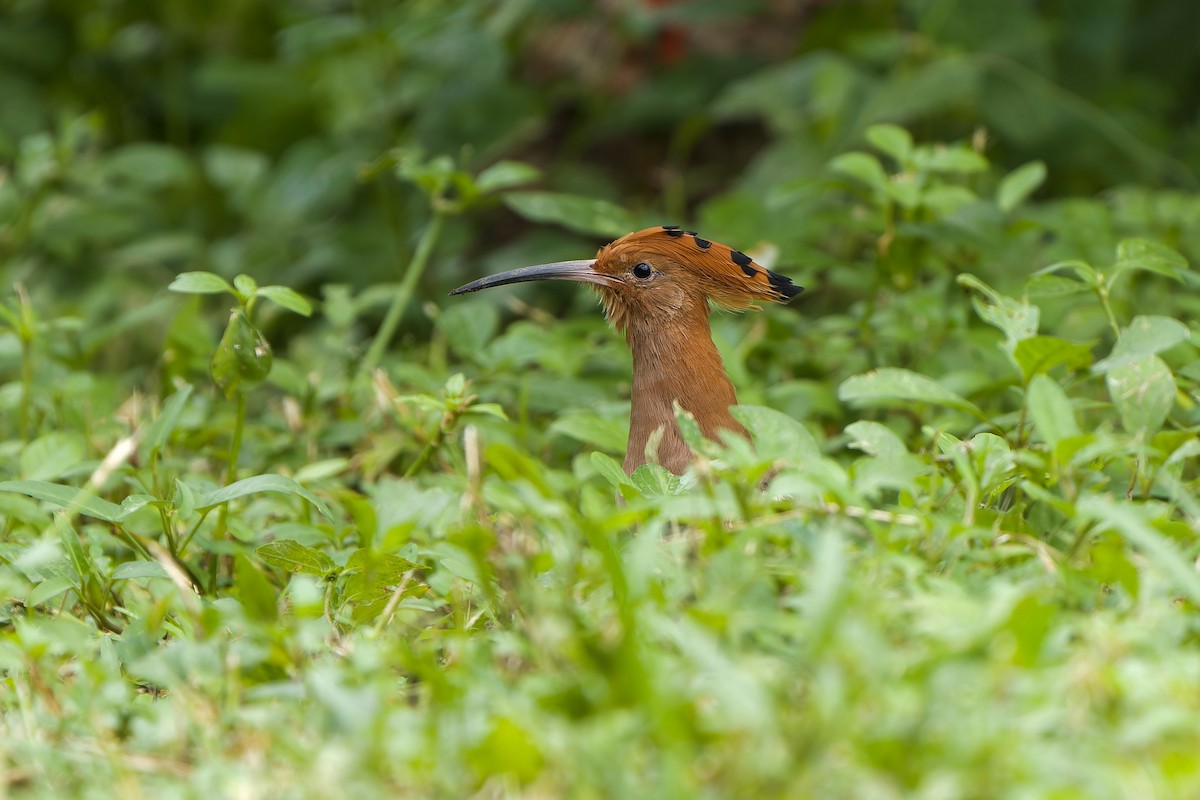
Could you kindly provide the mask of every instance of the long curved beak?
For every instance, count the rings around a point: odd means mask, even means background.
[[[451,296],[473,292],[492,287],[521,282],[543,280],[563,280],[602,285],[609,285],[611,280],[608,276],[593,270],[594,259],[567,261],[525,267],[499,273],[482,278],[457,288],[450,292]]]

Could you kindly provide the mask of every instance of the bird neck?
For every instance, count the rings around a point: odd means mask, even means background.
[[[624,466],[628,474],[647,461],[646,448],[652,437],[659,436],[655,461],[676,474],[681,474],[695,457],[684,441],[677,425],[673,405],[675,401],[694,416],[703,436],[719,441],[718,431],[724,429],[746,436],[746,430],[732,417],[729,408],[737,403],[734,388],[727,376],[720,354],[712,340],[708,317],[706,312],[688,315],[684,322],[668,326],[631,324],[626,332],[633,358],[632,394],[630,430]]]

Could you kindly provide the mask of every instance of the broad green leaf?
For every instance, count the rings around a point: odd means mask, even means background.
[[[269,374],[273,360],[272,352],[269,344],[261,332],[250,323],[240,309],[235,309],[231,315],[223,336],[210,362],[210,373],[214,381],[228,398],[259,385]]]
[[[271,285],[258,288],[256,294],[267,298],[284,308],[306,317],[311,316],[313,309],[312,303],[296,291],[286,286]]]
[[[1059,384],[1044,374],[1037,374],[1030,380],[1026,395],[1027,409],[1036,429],[1052,450],[1063,439],[1079,435],[1080,431],[1071,402]]]
[[[25,604],[30,607],[41,605],[59,596],[65,592],[75,588],[76,582],[66,577],[52,577],[38,584],[31,589],[25,600]]]
[[[888,176],[877,158],[869,154],[857,152],[850,152],[835,157],[830,163],[830,169],[853,178],[875,189],[885,191],[888,183]]]
[[[60,477],[83,461],[86,451],[86,443],[78,433],[55,431],[39,437],[25,445],[20,454],[21,477],[31,480],[45,480]]]
[[[1173,318],[1161,316],[1136,316],[1122,332],[1110,355],[1094,365],[1094,372],[1104,372],[1140,360],[1168,349],[1188,339],[1191,331],[1185,324]]]
[[[907,159],[912,150],[913,142],[911,134],[905,129],[899,126],[891,124],[877,124],[869,127],[866,131],[865,135],[868,141],[878,149],[902,163]]]
[[[233,286],[221,276],[208,272],[195,271],[182,273],[177,276],[167,288],[171,291],[192,294],[211,294],[227,292],[231,294],[236,294]]]
[[[324,502],[309,490],[290,478],[274,474],[262,474],[240,480],[197,499],[196,509],[202,511],[238,498],[261,493],[280,493],[298,496],[309,502],[324,516],[332,518],[330,511]]]
[[[1044,182],[1047,172],[1044,162],[1040,161],[1034,161],[1025,164],[1010,173],[1001,181],[996,194],[996,203],[1000,210],[1007,213],[1016,208]]]
[[[599,474],[607,480],[612,486],[618,487],[630,485],[630,481],[619,462],[610,456],[594,450],[590,456],[593,465]]]
[[[486,300],[472,299],[443,307],[435,319],[435,325],[444,335],[451,349],[459,356],[477,362],[485,362],[487,357],[483,349],[495,336],[499,328],[499,313],[494,304]]]
[[[630,232],[637,227],[633,217],[620,207],[603,200],[568,194],[538,191],[507,192],[503,195],[504,203],[517,214],[534,222],[558,224],[581,233],[609,237],[618,237]]]
[[[288,539],[280,539],[260,545],[255,551],[259,558],[265,563],[292,573],[299,573],[317,576],[324,576],[336,569],[336,565],[330,557],[323,552]]]
[[[908,454],[908,450],[901,439],[889,428],[878,422],[859,420],[845,427],[846,433],[852,437],[847,446],[864,452],[878,458],[898,458]]]
[[[502,160],[484,169],[478,176],[476,180],[476,188],[483,193],[502,191],[538,180],[541,175],[540,170],[532,165],[522,162],[510,160]]]
[[[1193,604],[1200,605],[1200,576],[1189,559],[1178,551],[1173,543],[1159,532],[1145,517],[1146,510],[1128,501],[1119,501],[1107,496],[1087,495],[1079,500],[1076,506],[1080,516],[1094,520],[1102,529],[1114,530],[1145,554],[1171,581],[1174,586],[1191,600]]]
[[[1147,441],[1160,430],[1174,403],[1176,386],[1172,373],[1166,364],[1155,355],[1107,370],[1106,377],[1109,393],[1121,417],[1122,424],[1126,432]]]
[[[655,497],[678,494],[681,485],[680,478],[658,464],[643,464],[636,469],[630,477],[630,482],[644,497]]]
[[[838,397],[843,401],[862,406],[892,406],[914,402],[929,403],[967,412],[982,418],[982,412],[971,402],[927,377],[906,369],[896,368],[881,368],[865,374],[854,376],[846,380],[839,386]]]
[[[1122,272],[1134,270],[1154,272],[1178,280],[1182,278],[1180,271],[1188,268],[1187,260],[1175,250],[1153,241],[1137,238],[1121,240],[1117,248],[1117,260],[1113,270],[1114,276]]]
[[[87,491],[76,487],[36,480],[0,481],[0,491],[17,493],[52,503],[64,508],[72,509],[88,516],[108,522],[118,522],[125,517],[125,511],[120,506],[96,497]]]
[[[591,411],[565,412],[550,425],[551,432],[568,436],[580,442],[612,452],[622,452],[625,448],[628,431],[626,425],[623,421],[611,418],[605,418]]]
[[[1088,347],[1051,336],[1034,336],[1018,341],[1013,351],[1013,358],[1027,382],[1036,375],[1046,373],[1058,366],[1063,365],[1069,370],[1081,370],[1087,368],[1091,362],[1091,352]]]
[[[749,405],[738,405],[731,410],[734,417],[745,426],[751,435],[757,452],[763,458],[802,466],[821,458],[820,449],[812,435],[802,423],[788,415],[771,408]]]

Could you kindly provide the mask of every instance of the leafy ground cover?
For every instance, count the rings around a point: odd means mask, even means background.
[[[746,64],[686,26],[686,71],[672,70],[681,18],[498,6],[487,12],[409,3],[335,16],[293,7],[294,18],[156,16],[111,8],[81,22],[32,3],[9,26],[113,67],[49,116],[18,76],[0,120],[0,270],[6,279],[0,324],[0,792],[14,796],[813,797],[1191,797],[1200,789],[1198,354],[1200,207],[1185,136],[1171,146],[1153,119],[1107,111],[1069,67],[1051,82],[1045,65],[1113,27],[1031,39],[1054,28],[1054,17],[959,18],[932,4],[865,3],[805,20],[806,47]],[[566,286],[450,299],[443,292],[469,273],[588,254],[599,241],[648,224],[691,220],[710,237],[741,246],[808,287],[794,306],[712,320],[754,441],[702,442],[685,415],[678,422],[703,457],[685,477],[650,467],[622,474],[630,358],[585,291]],[[623,158],[670,138],[658,196],[621,200],[631,165],[605,175],[602,148],[624,141]],[[606,31],[618,51],[606,78],[527,37],[529,28],[563,37]],[[583,154],[546,159],[523,121],[592,93],[569,125]],[[705,140],[753,150],[735,182],[720,186]],[[465,49],[493,64],[439,97]],[[593,84],[523,79],[520,65],[578,71]],[[155,111],[123,110],[104,89],[125,81]],[[701,5],[729,36],[753,16]],[[701,118],[668,100],[717,92]],[[1009,115],[1023,99],[1036,111],[1023,138]],[[248,107],[217,111],[212,97],[235,90]],[[157,58],[170,66],[160,87],[142,85]],[[663,59],[642,74],[621,52]],[[460,111],[499,98],[489,117]],[[1117,3],[1088,13],[1119,22]],[[1058,139],[1084,130],[1078,153]],[[252,126],[254,103],[275,125]]]

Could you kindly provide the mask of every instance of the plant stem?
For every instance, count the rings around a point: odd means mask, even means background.
[[[362,371],[369,372],[377,366],[396,331],[418,282],[424,271],[434,246],[440,235],[445,213],[435,207],[431,218],[423,233],[403,279],[378,331],[375,336],[361,364]]]
[[[228,460],[225,485],[233,483],[236,478],[238,461],[242,442],[246,411],[246,397],[244,392],[238,391],[236,395],[236,404],[235,425]],[[217,520],[212,537],[214,542],[224,539],[227,527],[228,503],[224,503],[220,507]],[[218,563],[222,560],[214,553],[209,566],[209,591],[215,591],[218,572]]]

